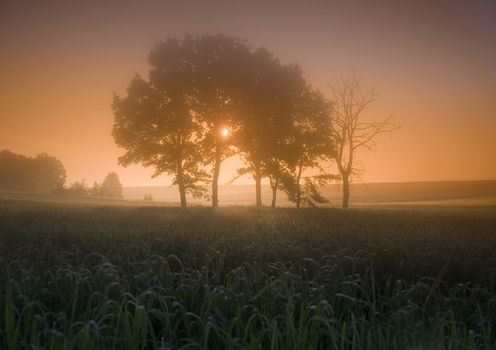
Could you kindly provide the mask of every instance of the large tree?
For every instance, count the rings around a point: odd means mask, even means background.
[[[370,149],[375,148],[375,140],[378,135],[385,133],[391,133],[400,127],[391,122],[392,115],[380,121],[369,122],[364,120],[363,113],[375,100],[377,93],[372,89],[364,89],[360,81],[354,74],[346,78],[341,77],[330,87],[333,93],[334,110],[332,128],[332,135],[336,143],[336,163],[343,182],[343,193],[342,204],[343,208],[349,208],[350,184],[356,176],[358,178],[363,170],[357,166],[356,158],[356,154],[361,148]]]
[[[184,70],[182,62],[182,47],[176,42],[171,40],[169,50],[155,50],[150,54],[151,69],[148,82],[137,75],[130,83],[126,97],[114,96],[113,107],[115,118],[115,123],[113,129],[113,135],[117,144],[125,149],[126,153],[118,159],[123,166],[133,163],[139,163],[145,166],[156,168],[153,177],[165,173],[173,176],[173,184],[178,186],[180,197],[181,207],[187,207],[186,196],[189,193],[198,198],[204,194],[204,189],[200,184],[207,179],[207,174],[201,169],[202,155],[196,141],[201,130],[193,118],[188,92],[188,72]],[[167,63],[167,70],[162,66]]]
[[[156,168],[155,175],[166,173],[174,176],[174,183],[178,184],[182,205],[186,206],[186,192],[201,196],[205,193],[200,185],[209,179],[203,167],[212,167],[212,206],[218,206],[218,180],[222,161],[238,151],[247,165],[238,174],[250,173],[256,182],[256,205],[261,206],[261,180],[268,176],[274,189],[273,200],[274,206],[280,178],[289,168],[294,166],[292,150],[289,146],[298,115],[302,113],[302,108],[309,108],[318,114],[328,109],[322,104],[304,104],[310,91],[299,65],[282,65],[276,57],[264,48],[252,49],[241,40],[220,35],[206,36],[186,36],[182,39],[170,38],[157,44],[150,55],[151,68],[148,81],[136,76],[131,83],[126,97],[114,97],[115,123],[113,133],[117,144],[126,149],[127,153],[119,159],[122,164],[139,163]],[[309,151],[297,153],[307,158]],[[312,166],[307,160],[304,166]]]
[[[270,176],[274,182],[281,170],[282,165],[287,154],[287,141],[292,129],[295,106],[294,102],[301,92],[301,87],[304,80],[300,67],[295,65],[283,65],[274,55],[264,48],[258,48],[253,54],[242,89],[242,100],[238,114],[238,120],[237,131],[233,137],[247,167],[238,170],[238,175],[251,174],[255,180],[256,206],[262,207],[261,188],[261,182],[264,177]]]
[[[236,125],[236,111],[242,99],[240,86],[244,84],[245,80],[244,75],[252,53],[250,48],[245,42],[238,38],[228,37],[221,35],[206,35],[191,38],[193,52],[191,65],[194,69],[194,83],[192,97],[195,104],[194,109],[197,120],[202,126],[202,135],[201,144],[204,156],[204,165],[211,165],[212,171],[211,190],[213,207],[217,207],[219,202],[218,191],[218,181],[222,162],[235,153],[231,137]]]
[[[295,64],[286,66],[281,72],[281,83],[276,87],[281,90],[277,92],[283,96],[276,96],[275,103],[284,103],[286,108],[279,112],[282,112],[278,119],[284,118],[285,124],[285,128],[266,143],[267,148],[265,150],[266,158],[264,162],[264,169],[269,181],[272,191],[272,196],[271,207],[275,208],[277,192],[280,189],[286,189],[283,185],[290,176],[290,171],[294,166],[297,160],[295,156],[295,143],[292,136],[297,133],[298,123],[303,111],[302,106],[304,98],[310,90],[305,80],[300,66]]]
[[[271,206],[275,208],[278,190],[284,190],[299,208],[301,202],[308,204],[326,201],[318,192],[318,187],[324,184],[332,176],[320,173],[322,169],[318,169],[319,175],[304,177],[305,186],[301,186],[302,173],[309,168],[319,168],[320,162],[328,160],[332,154],[330,103],[320,92],[313,90],[304,77],[301,67],[295,64],[283,65],[278,59],[265,49],[258,49],[255,53],[245,88],[248,89],[243,101],[244,110],[240,114],[240,125],[236,139],[247,166],[238,171],[238,176],[249,173],[253,176],[256,182],[256,194],[257,206],[261,206],[261,179],[266,176],[272,189]]]
[[[234,153],[229,137],[236,124],[233,120],[234,110],[241,98],[240,87],[245,81],[243,77],[252,53],[251,49],[241,39],[219,35],[209,35],[197,36],[187,35],[183,39],[171,38],[158,43],[150,55],[151,70],[148,85],[150,90],[146,94],[155,96],[152,98],[148,97],[146,103],[150,104],[151,99],[158,105],[162,99],[168,104],[167,111],[161,111],[162,125],[175,125],[166,132],[181,132],[182,157],[187,156],[183,160],[187,170],[180,167],[163,166],[164,160],[154,161],[150,164],[150,155],[147,155],[146,163],[175,176],[175,181],[179,186],[183,204],[184,193],[189,191],[197,195],[204,195],[197,184],[207,179],[206,173],[201,168],[209,165],[212,169],[212,207],[218,206],[218,181],[222,161]],[[122,164],[136,161],[144,164],[145,159],[131,158],[121,158]],[[137,140],[137,134],[126,138],[138,144],[143,144],[143,140]],[[114,102],[114,109],[122,114],[123,108],[118,111],[120,101],[118,97]],[[166,151],[170,161],[171,149]],[[164,151],[153,151],[155,155]],[[148,144],[146,150],[152,150]],[[175,164],[179,160],[171,160]],[[141,147],[141,153],[145,148]],[[168,117],[163,115],[169,113]],[[176,143],[175,148],[179,147]]]
[[[331,131],[331,104],[319,91],[307,86],[297,100],[295,116],[288,145],[290,157],[287,170],[281,178],[281,187],[298,208],[303,204],[313,206],[318,203],[325,203],[328,201],[319,193],[319,187],[323,187],[331,181],[337,179],[336,175],[327,173],[322,165],[330,161],[335,155],[335,151]],[[306,174],[307,170],[311,170],[311,174]]]

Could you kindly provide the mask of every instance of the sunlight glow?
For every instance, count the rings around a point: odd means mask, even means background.
[[[221,131],[221,135],[224,137],[228,137],[230,133],[229,129],[227,128],[223,128]]]

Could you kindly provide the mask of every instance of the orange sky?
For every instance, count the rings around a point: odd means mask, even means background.
[[[167,2],[151,1],[135,2],[115,1],[2,1],[0,7],[0,148],[28,155],[46,152],[60,159],[65,165],[69,182],[85,178],[87,183],[102,179],[109,171],[117,171],[124,185],[169,185],[166,175],[150,180],[152,170],[134,166],[125,169],[117,165],[117,157],[124,152],[116,147],[110,134],[113,122],[111,106],[112,92],[123,93],[134,73],[147,74],[147,54],[155,42],[169,35],[181,36],[185,33],[220,33],[246,38],[251,44],[267,46],[285,62],[299,62],[314,85],[329,93],[327,86],[336,74],[354,71],[381,93],[366,116],[372,119],[394,114],[404,130],[381,138],[376,152],[364,152],[358,156],[366,169],[364,179],[369,182],[436,180],[496,179],[496,31],[496,7],[492,1],[413,1],[379,2],[366,6],[361,2],[294,2],[288,1],[254,2]],[[232,159],[223,164],[220,183],[230,179],[239,161]]]

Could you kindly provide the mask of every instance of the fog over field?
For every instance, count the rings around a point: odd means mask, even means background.
[[[395,204],[414,205],[496,205],[496,181],[490,180],[486,181],[456,181],[385,183],[359,183],[351,185],[354,198],[353,205],[359,206],[364,205],[391,205]],[[123,192],[125,200],[142,200],[145,194],[151,193],[156,202],[178,203],[177,188],[173,186],[151,187],[124,187]],[[232,184],[219,186],[220,205],[254,205],[254,185],[239,185]],[[326,186],[322,193],[331,202],[327,206],[340,206],[342,186],[338,184]],[[264,185],[262,189],[262,197],[265,205],[270,205],[271,190],[269,185]],[[278,195],[279,206],[294,206],[281,191]],[[191,203],[208,205],[209,201],[190,198]]]

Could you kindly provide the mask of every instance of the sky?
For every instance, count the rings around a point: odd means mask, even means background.
[[[111,107],[113,93],[123,95],[130,80],[137,73],[146,77],[148,69],[147,55],[155,43],[170,36],[182,37],[185,33],[198,34],[210,33],[241,37],[254,47],[265,46],[286,63],[299,63],[313,86],[330,96],[329,86],[338,76],[354,73],[361,77],[364,87],[372,87],[379,92],[377,100],[364,115],[365,120],[380,120],[392,114],[402,129],[391,135],[382,135],[377,141],[377,150],[361,152],[358,157],[365,171],[363,178],[366,182],[386,182],[496,179],[496,2],[489,0],[443,1],[112,1],[18,1],[0,0],[0,148],[31,156],[44,152],[59,158],[65,166],[68,182],[84,179],[88,183],[101,180],[111,171],[117,172],[125,186],[171,184],[166,175],[151,179],[152,170],[136,165],[125,168],[118,165],[117,158],[125,152],[116,146],[111,135],[114,116]],[[234,158],[222,164],[220,184],[230,180],[241,161]],[[241,179],[239,183],[251,183],[251,179]]]

